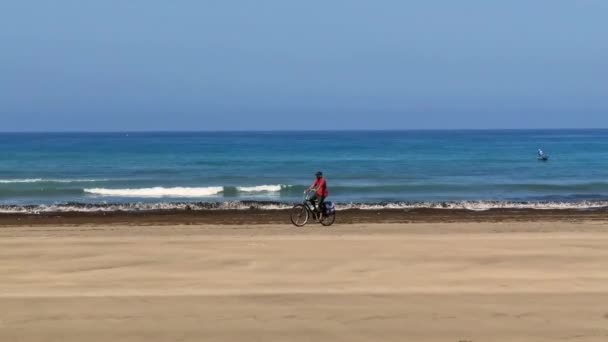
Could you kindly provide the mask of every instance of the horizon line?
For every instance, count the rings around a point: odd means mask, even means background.
[[[608,127],[601,127],[599,128],[417,128],[395,129],[286,129],[264,130],[255,129],[249,130],[224,130],[220,129],[216,130],[148,130],[144,129],[126,130],[64,130],[53,130],[45,131],[41,130],[5,131],[0,130],[0,134],[13,134],[68,133],[96,133],[100,134],[107,133],[280,133],[299,132],[303,133],[324,132],[401,132],[428,131],[519,131],[561,131],[566,130],[575,131],[608,130]]]

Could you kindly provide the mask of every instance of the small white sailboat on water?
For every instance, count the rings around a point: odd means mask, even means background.
[[[543,150],[539,148],[538,151],[538,155],[537,159],[540,161],[547,161],[549,160],[549,156],[545,154]]]

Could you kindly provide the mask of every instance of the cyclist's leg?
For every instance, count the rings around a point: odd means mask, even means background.
[[[315,193],[310,198],[310,202],[313,208],[313,212],[314,211],[316,215],[318,212],[316,204],[317,200],[319,196]]]
[[[325,206],[324,201],[325,203],[325,197],[323,196],[317,196],[319,200],[319,205],[318,203],[319,211],[319,215],[322,217],[325,211]]]

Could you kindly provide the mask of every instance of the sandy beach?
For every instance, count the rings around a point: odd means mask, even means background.
[[[3,227],[0,231],[0,341],[424,341],[608,341],[608,221],[581,221],[577,222],[547,222],[371,224],[337,225],[329,229],[315,226],[298,230],[287,225],[106,225]]]

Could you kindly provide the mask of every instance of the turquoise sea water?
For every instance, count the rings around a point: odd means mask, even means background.
[[[146,133],[0,133],[0,203],[6,210],[26,205],[43,205],[122,204],[125,208],[140,202],[146,204],[197,202],[211,203],[252,201],[292,203],[300,200],[303,190],[312,183],[316,170],[326,173],[331,197],[337,203],[396,204],[440,205],[477,202],[477,206],[490,205],[550,205],[597,206],[608,200],[608,130],[535,130],[523,131],[496,130],[488,131],[252,132]],[[552,158],[547,162],[538,162],[535,152],[540,146]]]

